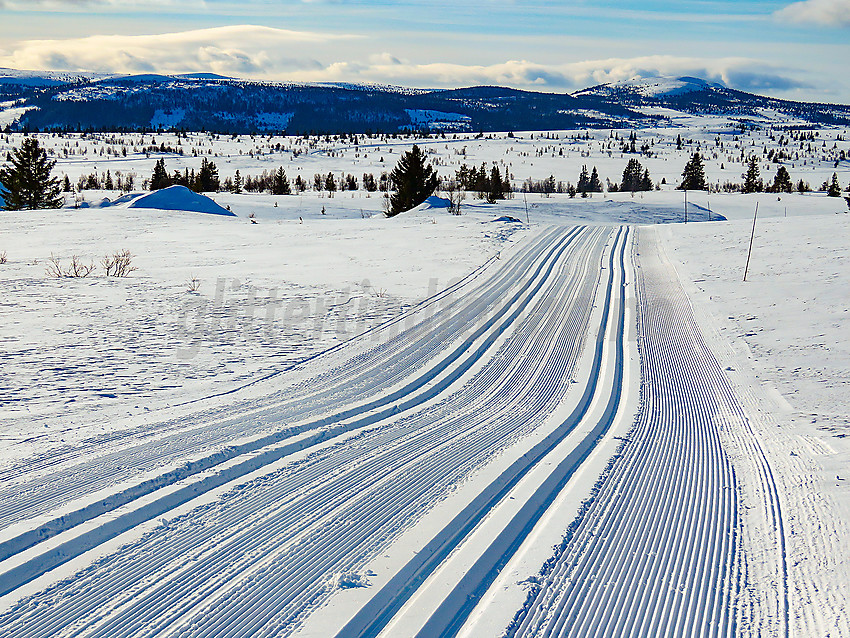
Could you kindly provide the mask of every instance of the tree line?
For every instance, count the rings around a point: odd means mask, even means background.
[[[468,167],[462,164],[452,178],[441,179],[427,161],[425,153],[416,145],[403,155],[392,173],[383,172],[377,177],[365,172],[360,180],[350,173],[337,178],[333,173],[313,175],[313,190],[326,192],[365,190],[369,192],[381,191],[387,196],[387,213],[396,214],[419,204],[440,187],[453,199],[453,193],[477,192],[479,197],[493,203],[513,193],[510,176],[502,173],[498,164]],[[36,138],[24,138],[20,147],[7,155],[7,164],[0,169],[0,192],[7,210],[61,207],[64,201],[62,193],[72,191],[67,174],[62,181],[52,176],[55,160],[50,160]],[[222,182],[215,164],[207,158],[202,158],[200,169],[168,172],[163,158],[156,162],[151,178],[143,182],[143,187],[154,190],[180,184],[197,192],[233,191],[268,192],[275,195],[287,195],[308,190],[308,183],[299,175],[291,183],[282,166],[271,172],[264,171],[261,175],[242,177],[239,171]],[[722,188],[746,193],[765,192],[789,193],[795,190],[802,193],[812,190],[804,180],[793,181],[786,167],[781,165],[771,181],[765,183],[760,174],[758,158],[751,155],[741,185],[728,183]],[[589,172],[587,165],[583,165],[576,184],[556,182],[554,175],[539,181],[529,179],[522,183],[522,191],[543,193],[566,192],[572,197],[580,194],[584,197],[605,190],[595,166]],[[608,181],[607,190],[631,192],[646,191],[661,188],[651,180],[650,172],[635,158],[630,158],[625,168],[619,184]],[[92,188],[133,190],[136,175],[106,172],[100,176],[95,173],[79,177],[77,189]],[[688,160],[677,188],[684,190],[708,190],[703,159],[698,150]],[[836,172],[821,185],[821,190],[831,197],[839,197],[843,192]]]

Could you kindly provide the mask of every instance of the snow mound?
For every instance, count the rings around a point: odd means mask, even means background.
[[[367,587],[371,584],[367,576],[351,572],[336,572],[329,580],[328,585],[331,590]]]
[[[126,206],[130,208],[140,208],[196,212],[227,216],[236,216],[234,213],[220,206],[208,197],[194,192],[181,185],[175,185],[134,199]]]
[[[447,199],[432,195],[423,202],[422,203],[407,211],[403,211],[403,213],[413,213],[433,210],[434,209],[442,209],[447,210],[450,206],[450,201]]]
[[[447,199],[432,195],[426,199],[423,205],[425,209],[440,208],[450,208],[450,201]]]
[[[517,223],[521,223],[523,222],[519,219],[511,216],[505,215],[492,220],[492,222],[498,222]]]

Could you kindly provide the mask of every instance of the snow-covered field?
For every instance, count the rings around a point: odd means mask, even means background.
[[[637,131],[655,154],[641,160],[662,189],[641,194],[605,193],[587,199],[529,193],[491,205],[469,196],[459,217],[428,205],[390,220],[383,217],[380,193],[211,194],[236,217],[115,205],[118,191],[88,191],[62,211],[4,212],[0,218],[0,358],[0,636],[237,635],[377,636],[686,635],[849,636],[850,529],[848,369],[850,215],[843,199],[818,194],[691,194],[685,225],[683,194],[672,189],[692,151],[707,151],[706,173],[712,184],[741,180],[740,149],[788,150],[777,131],[732,132],[721,118],[701,118],[686,128]],[[201,154],[217,162],[222,178],[285,168],[289,177],[389,171],[413,140],[217,139],[190,133],[181,155],[164,155],[169,171],[199,167]],[[582,132],[421,140],[438,172],[499,161],[517,186],[526,179],[575,181],[583,163],[616,182],[629,158],[611,132]],[[92,172],[148,178],[158,155],[133,151],[152,144],[177,145],[176,135],[41,136],[73,183]],[[786,163],[792,178],[818,187],[836,171],[843,188],[850,180],[847,131],[826,128]],[[130,277],[51,278],[50,257],[92,263],[125,248],[135,256]],[[759,215],[747,283],[742,281],[756,201]],[[763,162],[762,177],[770,179],[777,165]],[[21,140],[5,134],[3,153]]]

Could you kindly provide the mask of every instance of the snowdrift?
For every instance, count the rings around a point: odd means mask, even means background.
[[[447,199],[432,195],[426,199],[422,206],[426,209],[439,208],[443,208],[448,209],[452,203]]]
[[[405,213],[427,211],[435,209],[443,209],[448,210],[450,206],[450,200],[433,195],[427,198],[424,202],[407,211],[402,211]]]
[[[208,197],[194,192],[183,186],[175,185],[134,199],[127,204],[127,208],[142,208],[163,210],[186,211],[227,216],[236,216],[234,213],[220,206]]]

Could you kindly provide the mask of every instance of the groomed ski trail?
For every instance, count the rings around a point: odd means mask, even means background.
[[[669,265],[661,262],[653,231],[640,230],[638,261],[639,339],[642,369],[641,408],[636,424],[584,512],[544,571],[508,631],[508,637],[730,636],[745,635],[788,636],[789,622],[782,514],[771,472],[740,402],[702,336],[687,298]],[[777,577],[773,597],[754,603],[748,590],[746,554],[741,542],[741,513],[735,469],[725,448],[732,441],[758,469],[773,542]],[[753,610],[752,605],[764,604],[767,609]]]
[[[329,594],[328,581],[335,574],[355,570],[479,468],[504,455],[542,424],[569,392],[582,391],[570,380],[589,333],[600,330],[591,323],[593,299],[604,299],[604,290],[597,290],[604,250],[613,253],[612,230],[599,228],[548,231],[471,293],[339,370],[342,381],[330,374],[304,386],[301,398],[247,410],[249,429],[258,415],[277,418],[285,427],[287,410],[327,415],[328,400],[337,411],[304,429],[332,428],[349,419],[345,440],[276,467],[285,454],[269,460],[267,472],[225,493],[220,499],[107,555],[70,579],[23,599],[0,618],[1,636],[286,635]],[[191,437],[176,431],[166,454],[191,453],[237,430],[239,416],[234,409],[223,419],[196,429]],[[106,468],[94,456],[76,489],[102,489],[117,481],[98,482],[98,471]],[[138,456],[119,449],[111,453],[110,463],[157,456],[155,442],[141,444]],[[33,543],[30,581],[51,567]],[[349,408],[343,401],[361,397],[364,384],[376,397]],[[71,534],[67,551],[79,540],[72,525],[58,534]],[[101,517],[92,515],[85,523],[97,532]],[[74,472],[69,467],[62,490],[74,484]],[[401,400],[418,391],[421,399],[400,406]],[[265,446],[259,445],[240,453],[252,457]],[[330,440],[326,437],[307,443],[302,449]],[[223,477],[234,481],[244,474]]]

